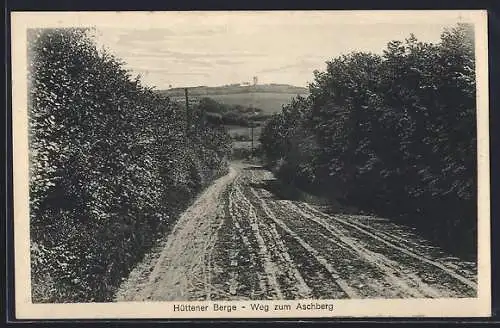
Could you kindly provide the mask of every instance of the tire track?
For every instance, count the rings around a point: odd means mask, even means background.
[[[252,190],[254,201],[258,203],[263,203],[267,210],[267,215],[271,221],[277,218],[273,211],[277,211],[278,215],[283,218],[282,222],[288,227],[283,230],[287,234],[291,233],[294,238],[300,237],[299,242],[302,247],[308,250],[308,256],[315,258],[319,258],[319,262],[330,271],[329,277],[325,279],[335,282],[339,278],[345,281],[344,287],[349,288],[357,298],[376,297],[383,295],[386,297],[407,297],[412,295],[399,289],[395,289],[390,283],[384,281],[384,275],[378,270],[374,270],[373,264],[361,258],[351,251],[350,247],[344,244],[336,238],[323,229],[311,227],[309,220],[291,211],[285,207],[278,205],[282,201],[267,200],[260,196],[256,190]]]
[[[279,211],[282,211],[281,216],[288,219],[289,223],[296,227],[290,230],[299,229],[295,232],[303,237],[307,237],[307,231],[311,229],[324,240],[334,244],[340,248],[344,249],[349,248],[349,257],[353,260],[357,257],[374,268],[367,271],[363,271],[363,277],[353,277],[357,280],[366,278],[362,285],[371,286],[376,295],[380,295],[383,290],[385,290],[386,297],[396,296],[394,292],[399,289],[399,297],[433,297],[431,298],[462,296],[464,295],[463,291],[456,292],[456,290],[448,285],[442,286],[437,284],[431,280],[429,284],[424,281],[422,277],[407,268],[403,268],[401,262],[393,260],[385,256],[378,251],[369,250],[373,247],[365,247],[363,244],[366,238],[357,239],[353,239],[350,230],[339,233],[339,229],[326,224],[322,219],[316,217],[319,211],[312,213],[306,213],[293,202],[288,200],[276,200],[272,199],[272,194],[265,190],[260,188],[255,193],[255,199],[266,202],[261,198],[269,198],[268,203]],[[383,277],[379,278],[374,277],[370,278],[366,277],[364,273],[374,269],[382,273]],[[310,227],[311,224],[320,225],[322,229]],[[427,280],[429,276],[433,272],[424,272]],[[303,221],[299,226],[296,220],[298,219]],[[366,288],[360,294],[371,297],[365,294]],[[297,215],[292,217],[292,212],[296,212]],[[301,224],[303,228],[309,225],[308,229],[300,228]],[[318,244],[315,240],[312,244]],[[358,260],[358,265],[355,266],[360,269]],[[255,181],[254,175],[251,180]],[[318,245],[320,251],[322,247]],[[338,258],[334,262],[339,262]],[[383,280],[388,281],[383,284]],[[354,283],[354,285],[359,285],[359,283]],[[325,254],[329,258],[329,254]]]
[[[263,266],[266,277],[272,292],[270,296],[279,299],[283,299],[283,295],[278,282],[277,276],[278,268],[276,263],[271,260],[272,256],[270,251],[260,231],[255,212],[252,208],[248,208],[247,217],[252,231],[257,241],[258,246],[259,258]],[[241,209],[246,205],[245,198],[241,192],[237,183],[235,183],[234,187],[234,193],[238,196],[238,200],[241,204]],[[241,219],[243,217],[240,215]]]
[[[270,219],[275,222],[278,226],[291,236],[305,249],[330,273],[331,277],[335,282],[349,298],[358,298],[357,292],[349,286],[345,280],[341,279],[339,274],[333,267],[325,258],[321,256],[317,250],[312,247],[293,231],[282,221],[276,217],[265,203],[264,199],[261,199],[254,189],[250,186],[250,191],[260,202],[261,207],[268,217]]]
[[[268,294],[268,290],[270,289],[267,277],[263,277],[262,271],[265,271],[261,258],[259,255],[258,237],[254,235],[247,235],[253,233],[253,231],[248,231],[242,227],[248,227],[249,225],[244,222],[244,210],[241,204],[240,205],[236,196],[235,198],[236,184],[241,176],[238,177],[229,187],[228,193],[229,211],[229,216],[238,233],[245,248],[249,254],[250,265],[249,269],[253,269],[258,284],[258,288],[257,292],[252,286],[248,286],[250,290],[250,296],[252,299],[258,296],[262,296]],[[244,281],[239,284],[245,285]],[[250,238],[253,236],[252,241]]]
[[[137,301],[150,300],[167,301],[178,300],[236,300],[378,298],[467,297],[477,290],[477,285],[467,270],[459,271],[461,264],[464,269],[471,266],[457,259],[456,266],[444,264],[443,251],[427,253],[430,248],[416,235],[409,234],[403,229],[393,229],[397,236],[381,230],[385,227],[399,227],[388,222],[372,224],[365,215],[351,221],[348,216],[326,214],[308,203],[278,198],[266,185],[268,180],[275,179],[270,171],[236,162],[232,167],[228,175],[217,180],[203,192],[190,208],[183,213],[161,249],[146,258],[150,259],[136,268],[117,294],[117,300]]]
[[[442,296],[443,292],[430,287],[414,274],[410,274],[403,276],[409,280],[412,280],[411,285],[398,273],[397,263],[389,259],[382,254],[370,250],[366,248],[358,242],[355,241],[341,232],[332,230],[330,226],[318,218],[303,211],[297,206],[290,202],[287,207],[289,209],[295,210],[302,216],[320,225],[333,236],[349,248],[353,254],[358,256],[367,262],[372,264],[375,268],[379,270],[383,273],[390,284],[395,287],[414,297],[422,298],[423,297],[431,297],[436,298]]]
[[[405,238],[392,234],[392,235],[380,230],[381,229],[359,222],[359,220],[351,220],[350,223],[358,226],[365,229],[382,238],[393,243],[398,243],[401,247],[427,258],[427,256],[417,249],[423,247],[423,245]],[[335,216],[339,218],[346,217],[346,215],[339,214],[331,215],[316,208],[315,207],[303,202],[294,202],[293,204],[303,210],[313,212],[319,215],[330,217]],[[359,216],[364,217],[371,219],[371,217],[367,216]],[[398,230],[401,231],[401,229]]]
[[[230,168],[229,173],[218,179],[201,193],[191,206],[182,214],[166,241],[165,245],[152,263],[140,263],[135,269],[135,275],[147,277],[143,283],[137,283],[137,279],[132,275],[131,281],[126,281],[117,293],[116,301],[128,300],[133,301],[156,300],[160,301],[181,300],[191,300],[199,298],[206,294],[207,289],[215,289],[208,284],[203,272],[206,267],[205,258],[207,251],[207,245],[215,241],[211,240],[222,218],[218,214],[218,206],[222,201],[221,196],[228,184],[239,174],[235,168]]]
[[[242,191],[240,186],[237,186],[236,190],[240,196],[240,198],[244,204],[248,209],[248,217],[251,225],[256,232],[263,236],[263,242],[272,245],[272,250],[269,254],[276,264],[277,279],[279,284],[288,296],[287,298],[296,299],[303,299],[311,297],[311,290],[298,270],[291,258],[287,248],[283,242],[280,235],[276,230],[276,227],[265,223],[259,218],[257,216],[257,210],[246,197]]]
[[[350,248],[355,250],[354,255],[360,256],[370,263],[387,276],[391,284],[404,289],[412,297],[420,297],[424,295],[428,297],[463,297],[472,293],[459,288],[447,278],[441,278],[443,274],[457,280],[470,289],[476,290],[474,282],[456,273],[445,265],[427,258],[417,252],[412,248],[394,245],[394,239],[387,240],[372,228],[361,223],[353,223],[342,220],[342,222],[350,225],[341,224],[343,235],[338,235],[339,227],[328,222],[322,218],[331,218],[331,216],[316,209],[306,203],[287,200],[275,200],[272,194],[264,189],[258,188],[258,198],[268,198],[270,205],[282,211],[281,215],[285,218],[289,217],[292,211],[296,212],[299,208],[302,212],[297,214],[319,225],[328,232],[323,237],[333,242],[341,237],[343,243],[347,242]],[[301,236],[307,231],[298,227]],[[432,269],[423,269],[422,265],[427,266],[431,265]],[[256,180],[254,174],[251,179],[254,184]],[[390,254],[389,258],[380,253]],[[363,225],[355,229],[351,229],[357,225]],[[375,238],[375,243],[369,242]],[[382,244],[380,239],[387,242]],[[406,263],[407,269],[402,264]],[[262,171],[262,175],[268,172]],[[341,247],[338,241],[336,244]]]
[[[354,224],[345,220],[341,219],[337,217],[328,215],[313,208],[311,205],[304,203],[303,205],[310,210],[315,213],[323,217],[326,217],[342,224],[353,228],[367,236],[368,236],[390,247],[415,259],[435,267],[441,270],[449,275],[472,289],[477,290],[477,284],[469,279],[453,271],[444,265],[438,262],[434,261],[416,253],[411,250],[407,248],[396,245],[390,241],[380,237],[373,233],[367,230],[366,227],[362,227],[359,223]]]

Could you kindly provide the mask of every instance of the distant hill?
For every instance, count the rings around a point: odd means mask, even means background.
[[[308,94],[308,88],[294,86],[286,84],[264,84],[262,85],[252,85],[248,86],[242,85],[231,85],[212,87],[203,86],[191,87],[189,89],[189,95],[198,96],[235,94],[244,93],[280,93],[303,94]],[[173,88],[166,90],[160,90],[157,92],[170,96],[184,96],[184,88]]]
[[[221,103],[229,105],[240,105],[246,107],[252,106],[261,109],[267,113],[274,113],[281,110],[282,105],[289,103],[292,98],[298,95],[307,96],[309,92],[307,88],[299,87],[283,84],[266,84],[264,85],[248,86],[234,85],[211,87],[202,86],[189,88],[189,97],[193,102],[200,98],[207,97],[211,98]],[[157,92],[170,98],[175,101],[184,102],[184,88],[173,88],[166,90],[158,90]]]

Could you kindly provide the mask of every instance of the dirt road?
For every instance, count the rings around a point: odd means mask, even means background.
[[[116,301],[227,300],[377,298],[421,298],[476,297],[476,264],[448,256],[419,237],[409,228],[398,226],[385,219],[368,216],[341,214],[331,215],[308,203],[285,199],[272,192],[273,178],[271,172],[255,166],[234,163],[228,174],[214,182],[182,216],[170,235],[159,249],[151,253],[135,268],[116,294]]]

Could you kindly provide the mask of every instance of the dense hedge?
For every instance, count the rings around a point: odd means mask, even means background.
[[[230,150],[230,139],[224,132],[195,120],[186,134],[186,114],[167,99],[140,85],[139,78],[133,79],[123,67],[122,63],[104,50],[98,50],[88,29],[41,29],[28,32],[30,64],[29,73],[30,173],[32,288],[34,302],[73,302],[110,300],[115,289],[131,268],[160,235],[168,230],[176,216],[209,181],[228,170],[226,160]]]
[[[469,25],[459,25],[443,32],[440,43],[434,44],[419,42],[413,35],[403,42],[391,41],[381,55],[357,52],[339,57],[327,62],[326,72],[315,72],[315,80],[310,86],[310,96],[306,99],[298,98],[270,120],[263,131],[261,141],[269,163],[279,168],[279,174],[283,177],[331,196],[344,199],[361,207],[408,220],[455,250],[466,253],[475,252],[476,234],[476,96],[473,31]]]

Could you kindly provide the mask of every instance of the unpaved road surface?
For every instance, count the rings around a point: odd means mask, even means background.
[[[475,264],[450,257],[418,236],[409,228],[396,225],[385,219],[362,215],[328,214],[320,208],[304,202],[285,199],[275,194],[270,187],[275,181],[271,172],[256,166],[235,162],[227,175],[215,181],[181,217],[172,232],[158,249],[147,255],[124,282],[116,294],[116,301],[154,301],[312,299],[367,298],[424,298],[475,297],[477,288]]]

